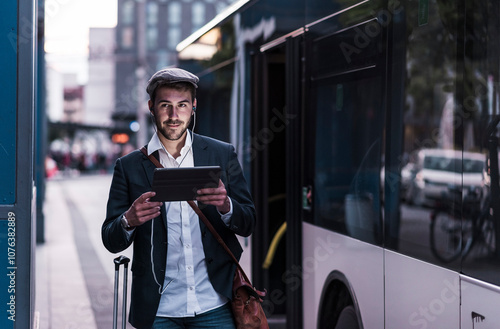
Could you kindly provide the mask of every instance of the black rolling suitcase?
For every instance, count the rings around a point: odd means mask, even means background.
[[[113,329],[117,329],[118,306],[119,282],[119,270],[121,265],[124,264],[123,283],[123,289],[122,294],[123,292],[122,311],[122,329],[126,328],[127,299],[127,286],[128,264],[130,261],[130,259],[124,256],[120,256],[114,259],[115,269],[114,295],[113,318]]]

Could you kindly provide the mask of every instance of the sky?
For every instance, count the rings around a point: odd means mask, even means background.
[[[45,47],[47,64],[51,67],[61,72],[77,73],[79,83],[84,84],[88,78],[88,67],[87,63],[88,47],[88,33],[89,27],[112,27],[116,26],[117,16],[117,0],[45,0]]]

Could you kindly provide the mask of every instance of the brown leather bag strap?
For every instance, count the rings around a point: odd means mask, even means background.
[[[188,199],[188,203],[202,220],[205,224],[206,226],[219,243],[225,250],[226,251],[243,274],[248,283],[249,282],[250,282],[244,271],[236,258],[215,229],[206,217],[201,211],[194,201]]]
[[[146,155],[155,166],[159,168],[163,168],[163,167],[159,161],[151,154],[152,155],[148,155],[147,149],[146,146],[144,146],[140,149],[142,153]]]
[[[250,281],[246,274],[236,258],[231,251],[227,246],[221,237],[206,217],[199,208],[193,200],[187,200],[188,204],[192,207],[195,212],[202,220],[212,234],[229,255],[240,270],[243,274],[248,283]],[[149,155],[145,146],[140,149],[142,153],[144,153],[155,166],[159,168],[165,168],[161,164],[153,155]]]

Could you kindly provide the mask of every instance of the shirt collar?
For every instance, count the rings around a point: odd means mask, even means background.
[[[160,150],[164,150],[164,149],[160,140],[157,133],[155,133],[150,140],[147,147],[148,153],[148,155],[150,155],[156,151]],[[185,143],[180,153],[183,157],[189,150],[192,144],[192,139],[191,134],[189,130],[187,130],[187,133]]]

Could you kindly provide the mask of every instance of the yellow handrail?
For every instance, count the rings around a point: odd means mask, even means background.
[[[262,266],[264,270],[265,269],[268,269],[271,265],[273,261],[276,250],[279,243],[282,237],[286,231],[287,225],[286,220],[280,227],[274,236],[272,240],[269,248],[264,262]]]

